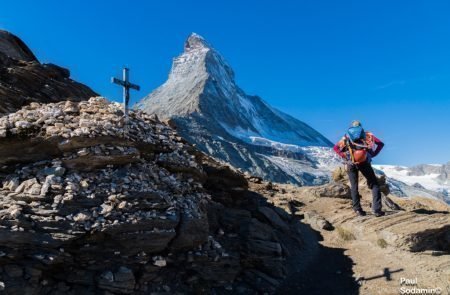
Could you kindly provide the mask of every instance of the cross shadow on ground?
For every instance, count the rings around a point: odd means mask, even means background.
[[[391,276],[393,273],[402,272],[403,270],[403,268],[402,268],[395,270],[391,270],[388,268],[384,268],[383,270],[383,274],[378,275],[369,277],[362,277],[357,281],[367,281],[376,279],[385,278],[386,281],[390,281],[392,280]]]

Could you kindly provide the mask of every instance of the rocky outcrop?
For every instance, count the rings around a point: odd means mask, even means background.
[[[330,169],[339,161],[330,148],[332,143],[313,128],[301,121],[272,107],[260,97],[246,94],[235,82],[234,73],[221,54],[199,35],[194,33],[185,41],[184,52],[175,59],[167,81],[138,103],[137,108],[156,114],[163,120],[170,120],[171,126],[176,126],[179,134],[202,151],[233,166],[270,181],[308,185],[322,184],[328,181]]]
[[[37,59],[30,49],[26,45],[25,43],[16,36],[4,30],[0,30],[0,52],[8,57],[16,60],[20,60],[28,62],[37,61]]]
[[[145,294],[153,292],[177,292],[192,293],[231,292],[252,294],[256,292],[273,293],[290,271],[287,259],[302,249],[301,234],[296,220],[284,211],[273,206],[262,195],[248,189],[248,183],[244,176],[228,167],[218,163],[188,144],[169,127],[155,117],[139,112],[132,112],[128,123],[123,122],[123,114],[118,104],[108,103],[104,98],[92,98],[88,101],[42,104],[32,103],[18,111],[0,118],[0,283],[8,294],[97,294],[101,292],[119,294]]]
[[[17,37],[5,31],[0,30],[0,115],[16,111],[23,106],[33,102],[54,102],[66,100],[78,101],[85,100],[92,96],[97,95],[90,88],[71,79],[69,70],[53,64],[41,64],[36,58],[29,48]]]

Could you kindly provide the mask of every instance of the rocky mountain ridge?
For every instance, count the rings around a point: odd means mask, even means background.
[[[216,162],[187,143],[173,130],[153,116],[140,112],[130,112],[130,122],[124,124],[121,106],[100,97],[81,102],[64,102],[44,104],[32,103],[18,111],[0,118],[0,258],[0,287],[9,294],[97,294],[102,291],[117,294],[148,294],[154,292],[183,292],[188,293],[207,292],[252,294],[256,292],[274,292],[291,271],[287,258],[302,250],[302,241],[298,221],[269,203],[266,198],[248,189],[247,179],[241,174]]]
[[[45,64],[41,64],[26,44],[17,37],[6,31],[0,30],[0,115],[13,112],[32,102],[55,102],[64,100],[81,101],[97,95],[93,90],[86,86],[71,79],[69,70],[50,63]]]
[[[0,29],[0,52],[10,58],[17,60],[21,60],[26,62],[30,62],[37,61],[37,59],[33,53],[21,39],[14,35],[9,32]]]
[[[447,181],[450,180],[450,161],[445,164],[439,165],[441,164],[426,164],[416,165],[407,169],[409,170],[408,175],[415,176],[421,176],[429,174],[438,174],[438,179],[443,181]]]
[[[218,51],[200,36],[194,33],[186,40],[183,53],[175,59],[167,81],[137,104],[138,108],[157,115],[162,119],[168,119],[183,137],[203,151],[238,168],[273,181],[301,184],[318,184],[327,181],[331,166],[339,163],[331,150],[331,142],[308,125],[270,106],[258,96],[247,95],[235,82],[233,70]],[[323,166],[323,160],[329,161]]]

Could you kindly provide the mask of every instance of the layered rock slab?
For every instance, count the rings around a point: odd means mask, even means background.
[[[1,201],[0,220],[0,279],[9,293],[24,291],[30,294],[95,293],[106,291],[121,294],[179,291],[184,292],[222,290],[239,290],[242,294],[260,291],[274,292],[289,271],[285,260],[290,254],[301,250],[301,238],[295,220],[279,211],[258,194],[250,191],[245,177],[232,169],[216,162],[186,143],[176,132],[153,116],[140,112],[131,112],[129,122],[125,123],[120,105],[98,97],[82,102],[64,102],[45,104],[32,103],[18,111],[0,118],[0,197]],[[279,216],[275,222],[266,216]]]

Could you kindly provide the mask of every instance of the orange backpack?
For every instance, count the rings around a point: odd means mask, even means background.
[[[366,135],[364,139],[361,139],[362,143],[357,143],[352,141],[346,136],[345,140],[350,156],[352,163],[359,164],[360,164],[366,161],[368,157],[368,150],[372,149],[374,142],[372,133],[366,131],[365,135]]]

